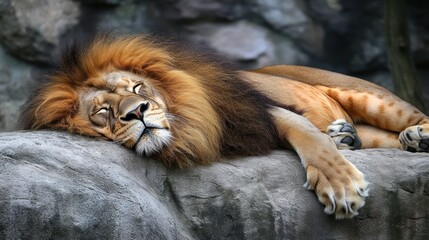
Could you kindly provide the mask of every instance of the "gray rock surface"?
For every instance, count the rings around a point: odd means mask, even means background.
[[[242,16],[245,12],[244,1],[238,0],[160,0],[156,2],[161,10],[163,16],[169,19],[176,20],[188,20],[202,18],[209,19],[213,19],[234,20]]]
[[[299,25],[305,24],[310,21],[306,14],[302,11],[302,3],[300,7],[299,1],[293,0],[288,1],[278,0],[251,0],[250,3],[251,8],[254,13],[261,16],[265,21],[277,29],[281,29],[294,26]]]
[[[235,62],[247,63],[253,67],[268,65],[274,54],[273,44],[268,38],[268,32],[259,26],[246,21],[224,24],[197,24],[187,28],[194,33],[193,39],[204,45],[206,45],[222,56]]]
[[[102,5],[118,5],[127,1],[119,0],[80,0],[83,4],[87,4]]]
[[[113,29],[126,33],[135,32],[139,33],[146,32],[151,32],[151,26],[155,25],[154,21],[155,22],[160,21],[149,16],[148,12],[149,10],[147,4],[141,2],[131,1],[123,1],[117,6],[109,11],[101,11],[97,14],[97,17],[89,17],[85,15],[92,23],[100,29],[104,29],[108,30]],[[115,2],[111,0],[107,0],[107,1]],[[84,25],[85,23],[83,20],[82,22]]]
[[[208,166],[200,166],[186,170],[168,169],[155,160],[138,157],[131,151],[114,143],[56,132],[42,131],[38,132],[13,132],[0,134],[0,239],[314,239],[427,239],[429,235],[429,155],[421,153],[414,154],[397,150],[379,149],[360,151],[343,151],[344,155],[365,173],[371,184],[370,198],[358,217],[350,220],[335,221],[333,216],[325,215],[313,192],[308,191],[301,186],[305,180],[304,171],[296,155],[292,152],[278,150],[267,156],[224,160]]]
[[[18,110],[27,98],[29,90],[29,84],[34,67],[26,63],[16,59],[6,53],[4,49],[0,45],[0,129],[4,131],[10,131],[15,129],[19,113]]]
[[[62,36],[73,26],[77,24],[80,11],[78,3],[67,0],[3,0],[0,6],[0,26],[2,30],[0,32],[0,39],[9,52],[20,58],[28,61],[47,64],[52,58],[59,45]]]

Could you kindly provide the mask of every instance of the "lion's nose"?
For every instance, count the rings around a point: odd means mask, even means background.
[[[123,117],[120,119],[124,121],[139,120],[143,120],[144,113],[148,108],[148,104],[150,103],[143,103],[138,106],[138,107],[133,110],[132,110],[125,115],[125,117]]]

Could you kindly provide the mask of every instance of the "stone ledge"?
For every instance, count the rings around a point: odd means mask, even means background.
[[[186,170],[168,169],[156,161],[139,157],[129,150],[116,144],[58,132],[41,131],[37,132],[12,132],[0,134],[0,239],[225,239],[427,239],[429,233],[429,155],[421,153],[416,154],[390,149],[380,149],[356,151],[343,151],[344,155],[360,169],[371,183],[370,195],[366,205],[355,219],[338,221],[323,213],[323,208],[314,194],[301,187],[305,181],[304,171],[296,155],[289,151],[278,150],[267,156],[224,160],[208,166],[201,166]]]

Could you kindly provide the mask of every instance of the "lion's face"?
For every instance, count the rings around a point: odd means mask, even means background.
[[[170,143],[172,136],[165,103],[161,96],[151,84],[149,79],[129,72],[121,71],[116,71],[102,75],[101,78],[96,80],[105,84],[96,83],[94,88],[86,88],[79,93],[80,101],[79,114],[90,122],[93,130],[114,141],[122,144],[130,148],[134,148],[138,154],[151,155]]]

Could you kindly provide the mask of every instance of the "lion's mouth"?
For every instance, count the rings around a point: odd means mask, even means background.
[[[171,142],[172,136],[170,130],[167,128],[145,127],[142,133],[138,138],[134,147],[135,151],[141,155],[150,156],[159,151]]]
[[[150,134],[154,128],[155,129],[157,128],[150,127],[146,127],[143,131],[142,135],[141,133],[140,139],[141,137],[142,136],[146,134]]]
[[[145,128],[139,138],[138,141],[145,135],[150,135],[156,133],[157,130],[162,130],[169,131],[169,128],[165,128],[151,127],[145,127]]]
[[[153,130],[153,129],[157,129],[158,128],[149,127],[145,127],[145,128],[137,139],[137,141],[135,143],[134,148],[135,148],[142,138],[148,137],[148,135],[152,134]]]

